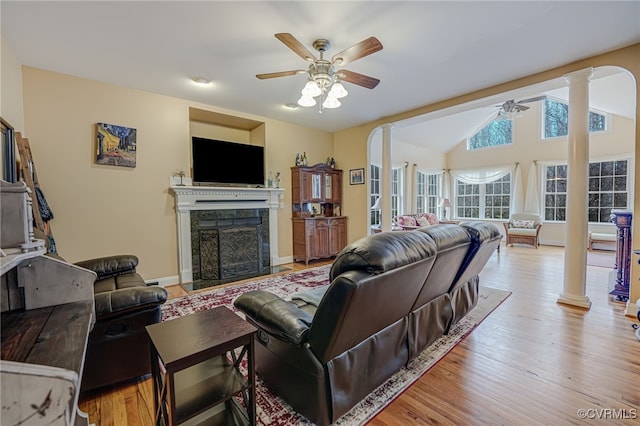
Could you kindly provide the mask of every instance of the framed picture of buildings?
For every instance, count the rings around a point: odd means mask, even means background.
[[[123,126],[104,123],[96,123],[96,160],[97,164],[128,167],[136,167],[137,135],[136,129]]]

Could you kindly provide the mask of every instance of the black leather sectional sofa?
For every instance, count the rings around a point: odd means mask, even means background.
[[[252,291],[239,296],[234,303],[259,330],[256,348],[256,368],[266,385],[275,391],[297,411],[318,425],[326,425],[334,422],[437,339],[444,334],[476,305],[478,297],[479,273],[498,246],[502,237],[497,227],[486,222],[467,222],[459,225],[445,224],[426,227],[413,231],[389,232],[368,236],[349,245],[338,255],[330,270],[330,283],[316,301],[306,297],[284,300],[267,291]]]

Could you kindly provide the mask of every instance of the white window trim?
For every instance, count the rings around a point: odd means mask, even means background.
[[[543,142],[550,141],[567,140],[569,135],[545,137],[545,118],[546,120],[544,100],[541,104],[540,113],[540,140]],[[589,107],[589,112],[590,112],[605,116],[605,130],[593,131],[589,131],[589,135],[604,135],[612,132],[613,121],[610,113]],[[547,96],[548,100],[563,104],[568,105],[568,101],[553,97]]]
[[[589,158],[588,163],[598,163],[610,161],[618,161],[627,160],[627,198],[629,209],[633,209],[635,201],[634,197],[635,191],[635,163],[633,154],[627,154]],[[562,224],[567,222],[565,221],[545,220],[546,173],[546,166],[568,165],[568,160],[553,160],[551,161],[538,161],[538,164],[541,168],[538,177],[539,196],[541,217],[543,222]],[[601,222],[588,222],[589,225],[600,225],[607,226],[608,224]],[[585,214],[589,213],[585,211]]]

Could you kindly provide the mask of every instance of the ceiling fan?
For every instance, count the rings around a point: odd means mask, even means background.
[[[517,101],[513,100],[508,100],[502,104],[494,105],[494,107],[500,107],[498,114],[499,117],[505,119],[509,119],[514,117],[516,113],[528,110],[530,107],[522,104],[536,102],[542,100],[546,100],[548,96],[542,95],[544,96],[540,96]]]
[[[278,33],[274,36],[310,64],[306,70],[301,69],[255,75],[259,79],[267,79],[308,73],[308,80],[302,91],[302,95],[297,104],[303,106],[312,106],[316,104],[315,97],[321,96],[323,108],[335,108],[341,105],[339,99],[349,94],[340,82],[344,81],[370,89],[375,88],[381,80],[348,70],[338,68],[381,50],[383,46],[377,38],[370,37],[334,55],[329,59],[324,59],[324,54],[330,47],[330,41],[326,39],[318,39],[313,42],[312,47],[319,52],[319,59],[292,35],[288,33]]]

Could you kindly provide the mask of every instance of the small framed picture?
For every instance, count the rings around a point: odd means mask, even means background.
[[[360,168],[356,169],[350,169],[349,173],[349,177],[350,185],[353,185],[364,184],[364,168]]]

